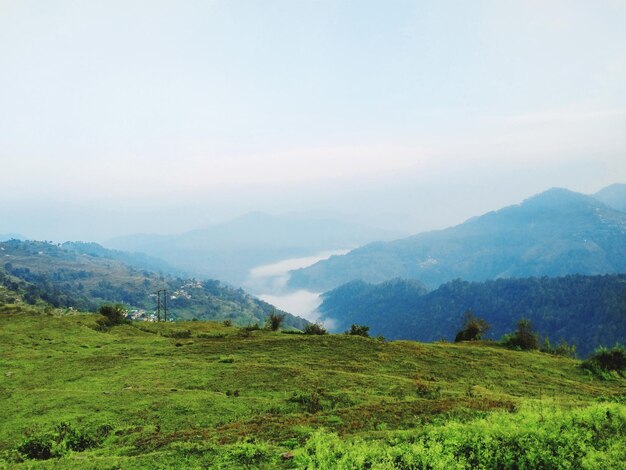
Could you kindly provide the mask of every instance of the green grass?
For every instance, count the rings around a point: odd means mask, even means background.
[[[389,342],[356,336],[336,335],[315,336],[282,334],[261,330],[242,335],[240,329],[210,322],[142,323],[112,327],[108,332],[95,331],[97,315],[65,314],[55,309],[47,315],[18,303],[13,309],[4,304],[0,324],[0,465],[52,468],[331,468],[333,459],[345,468],[428,468],[428,462],[452,462],[460,468],[482,465],[496,456],[501,441],[514,453],[517,445],[548,460],[530,456],[524,462],[551,462],[568,458],[536,443],[544,437],[557,448],[560,425],[569,430],[567,448],[584,450],[571,456],[579,466],[620,462],[625,452],[614,440],[626,438],[626,380],[618,376],[603,381],[580,367],[576,360],[534,352],[510,351],[488,343],[468,344]],[[24,459],[23,445],[48,441],[56,456],[48,460]],[[73,450],[76,442],[91,442],[87,449]],[[399,457],[400,453],[414,459],[419,465]],[[611,422],[600,419],[609,411]],[[293,459],[280,457],[293,451]]]

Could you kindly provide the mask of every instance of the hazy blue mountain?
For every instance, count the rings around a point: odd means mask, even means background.
[[[118,252],[111,252],[95,244],[81,243],[71,243],[60,245],[46,242],[10,240],[0,243],[3,261],[0,267],[0,282],[15,290],[22,291],[26,300],[34,304],[39,298],[57,307],[72,307],[83,310],[94,310],[104,303],[122,303],[147,315],[151,314],[157,307],[156,291],[163,289],[168,291],[168,311],[171,318],[187,319],[228,320],[240,325],[263,323],[274,307],[238,289],[224,285],[215,280],[201,280],[172,276],[162,273],[155,273],[145,269],[145,259],[139,258],[140,264],[133,267],[120,260],[125,257]],[[284,324],[302,329],[308,322],[301,318],[282,312],[286,315]],[[133,255],[128,255],[129,259],[138,259]]]
[[[597,274],[626,272],[626,214],[611,208],[592,197],[562,189],[552,189],[515,205],[471,219],[460,225],[447,229],[423,233],[396,241],[373,243],[354,250],[343,256],[336,256],[307,268],[293,271],[289,287],[326,291],[356,279],[377,283],[397,277],[420,280],[430,288],[434,288],[445,282],[458,278],[473,281],[501,278],[537,276],[561,276],[569,274]]]
[[[457,280],[445,284],[426,294],[422,285],[413,281],[398,279],[375,285],[355,281],[323,294],[323,302],[318,309],[325,318],[332,318],[337,331],[345,331],[352,324],[367,324],[372,335],[382,335],[390,339],[412,339],[421,341],[452,340],[462,324],[464,312],[468,309],[492,325],[487,337],[498,338],[514,329],[517,321],[523,316],[530,319],[536,331],[543,337],[548,336],[553,343],[563,339],[576,345],[580,354],[585,355],[599,345],[611,346],[617,342],[626,343],[626,274],[590,276],[577,275],[555,278],[502,279],[480,283],[473,283]]]
[[[18,233],[1,233],[0,236],[0,241],[5,241],[14,239],[19,240],[25,240],[28,238],[23,235]]]
[[[178,268],[202,277],[214,277],[236,284],[244,283],[250,269],[257,266],[276,262],[289,258],[314,255],[322,251],[351,248],[374,240],[399,238],[400,233],[332,220],[295,214],[283,216],[272,216],[261,213],[251,213],[225,223],[191,231],[176,236],[136,235],[115,238],[105,243],[107,247],[128,251],[142,252],[163,259]]]
[[[94,242],[66,242],[61,245],[64,249],[73,251],[95,257],[101,257],[107,259],[114,259],[122,262],[134,268],[146,270],[159,273],[165,273],[184,277],[185,273],[173,267],[169,264],[161,259],[137,252],[128,252],[108,249]]]
[[[592,195],[594,197],[610,207],[623,212],[626,212],[626,184],[622,184],[616,183],[605,188]]]

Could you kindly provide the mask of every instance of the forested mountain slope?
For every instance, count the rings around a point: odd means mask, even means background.
[[[271,305],[253,297],[241,290],[227,286],[215,280],[197,280],[155,273],[140,266],[159,264],[157,260],[137,255],[125,255],[119,252],[112,252],[94,244],[75,244],[57,245],[46,242],[12,240],[0,243],[0,255],[2,259],[0,274],[4,282],[25,292],[26,300],[33,303],[40,298],[54,306],[63,306],[92,311],[104,303],[120,302],[137,311],[140,316],[150,315],[157,307],[156,291],[166,289],[169,318],[188,319],[227,319],[239,324],[262,323],[274,309]],[[286,314],[285,323],[300,329],[308,323],[301,318]],[[130,266],[118,259],[137,263],[137,267]]]
[[[324,294],[319,310],[325,318],[332,318],[340,332],[353,324],[365,324],[370,326],[372,334],[395,339],[412,339],[422,341],[453,340],[457,331],[461,329],[464,313],[470,310],[493,326],[487,336],[496,339],[514,330],[517,321],[522,317],[529,319],[537,332],[555,342],[562,339],[577,346],[578,351],[583,357],[599,345],[611,346],[616,343],[626,343],[626,274],[594,276],[573,275],[557,278],[502,279],[480,283],[456,280],[445,284],[427,294],[413,281],[396,280],[375,285],[358,282],[352,282]]]
[[[343,256],[335,256],[309,267],[292,272],[290,284],[294,288],[305,288],[315,291],[326,291],[356,279],[377,283],[398,277],[419,280],[432,289],[445,282],[459,278],[470,281],[481,281],[490,279],[538,276],[561,276],[569,274],[598,274],[626,272],[626,213],[613,209],[592,197],[562,189],[552,189],[516,205],[480,216],[452,228],[424,233],[392,242],[370,244],[354,250]]]

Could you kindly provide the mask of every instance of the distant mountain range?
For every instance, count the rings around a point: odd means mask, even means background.
[[[13,239],[22,240],[24,240],[28,238],[23,235],[18,233],[1,233],[0,236],[0,241],[5,241]]]
[[[461,329],[464,314],[468,309],[492,325],[487,337],[498,339],[505,333],[513,331],[518,320],[522,317],[529,319],[537,332],[555,343],[562,339],[577,346],[578,351],[583,357],[600,345],[611,346],[617,343],[626,343],[626,274],[590,276],[575,275],[557,278],[502,279],[480,283],[456,280],[449,282],[430,292],[418,281],[396,279],[375,285],[354,281],[324,294],[319,311],[324,319],[332,319],[337,331],[348,330],[351,324],[368,324],[373,335],[383,335],[389,339],[409,339],[421,341],[453,340],[457,331]]]
[[[311,256],[323,251],[352,248],[374,240],[390,240],[403,235],[398,232],[385,230],[328,219],[298,214],[275,216],[259,213],[251,213],[228,222],[171,236],[142,234],[119,237],[105,242],[106,247],[126,251],[141,252],[163,259],[176,268],[195,276],[217,278],[235,285],[243,285],[251,269],[258,266],[277,262],[290,258]]]
[[[396,241],[372,243],[356,249],[343,256],[335,256],[306,268],[292,271],[289,286],[295,289],[306,289],[318,292],[327,291],[354,280],[378,283],[395,278],[417,279],[431,289],[457,278],[469,281],[482,281],[490,279],[538,276],[562,276],[570,274],[587,274],[626,273],[626,213],[617,209],[626,203],[626,185],[614,185],[599,192],[593,197],[562,189],[552,189],[512,206],[471,219],[460,225],[451,228],[423,233]]]
[[[610,207],[623,212],[626,212],[626,184],[613,184],[593,194],[593,197],[597,199]]]
[[[229,320],[238,325],[246,325],[264,322],[269,314],[275,310],[273,306],[253,297],[242,290],[226,286],[215,280],[199,280],[172,276],[163,272],[155,274],[154,270],[168,271],[169,267],[164,262],[142,255],[109,250],[93,243],[66,243],[61,245],[45,242],[11,240],[0,242],[0,282],[12,290],[21,291],[28,302],[35,303],[40,299],[56,307],[73,307],[83,310],[94,310],[104,303],[122,303],[137,310],[139,315],[148,316],[157,309],[156,290],[166,289],[169,318],[213,320]],[[300,329],[309,323],[304,319],[285,313],[285,324]]]

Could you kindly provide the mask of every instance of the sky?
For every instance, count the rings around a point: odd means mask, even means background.
[[[556,186],[589,193],[626,179],[626,3],[620,0],[430,1],[311,0],[59,1],[0,0],[0,233],[17,232],[36,239],[101,241],[128,233],[177,233],[233,218],[247,212],[331,214],[364,223],[412,232],[449,226]]]

